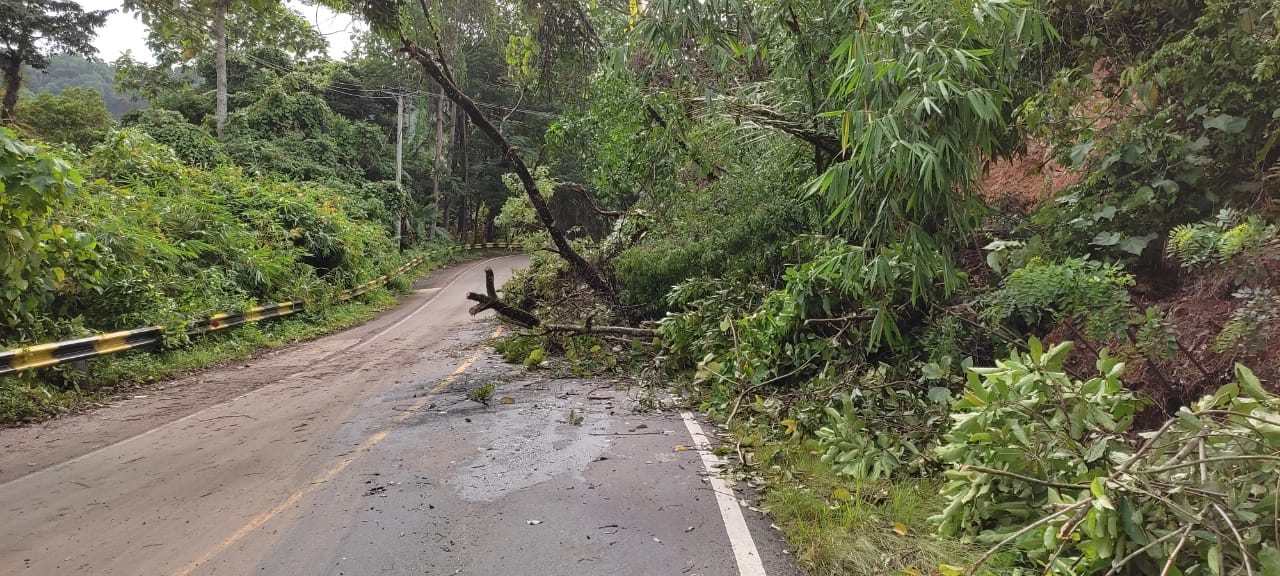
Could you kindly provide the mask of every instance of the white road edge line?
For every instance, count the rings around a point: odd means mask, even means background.
[[[746,523],[739,504],[731,489],[720,475],[720,468],[725,465],[725,461],[713,452],[711,446],[700,425],[690,412],[682,412],[681,416],[693,440],[694,446],[700,454],[704,466],[709,473],[709,477],[738,567],[738,571],[741,576],[767,576],[757,548]]]
[[[244,393],[233,398],[211,405],[173,421],[161,425],[146,431],[98,448],[84,454],[0,483],[0,488],[42,475],[51,471],[67,467],[104,451],[123,444],[139,440],[161,430],[195,418],[206,412],[222,406],[230,404],[252,394],[258,393],[264,386]],[[483,261],[466,269],[412,313],[410,317],[416,314],[433,302],[448,288],[469,272],[480,266],[509,256],[500,256]],[[323,361],[343,352],[352,351],[365,343],[361,342],[335,352],[320,360]],[[409,318],[405,318],[393,326],[375,334],[376,338],[403,324]],[[304,370],[282,378],[284,380],[306,371]]]

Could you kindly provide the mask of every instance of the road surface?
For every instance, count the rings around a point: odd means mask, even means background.
[[[501,284],[528,258],[508,255],[437,272],[389,314],[353,330],[156,386],[110,406],[38,426],[0,431],[0,574],[13,575],[401,575],[552,575],[577,574],[744,576],[797,574],[776,531],[707,467],[716,465],[710,451],[681,448],[702,446],[698,421],[679,412],[637,413],[627,391],[600,380],[560,379],[500,362],[484,344],[501,329],[489,312],[471,318],[463,294],[483,287],[483,266],[492,266]],[[494,403],[487,407],[465,399],[466,390],[495,383]]]

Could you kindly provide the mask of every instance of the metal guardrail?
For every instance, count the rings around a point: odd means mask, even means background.
[[[0,377],[28,370],[85,360],[126,351],[154,347],[163,340],[164,326],[153,326],[71,340],[0,351]],[[186,330],[190,335],[221,330],[249,323],[290,315],[304,310],[307,302],[300,300],[250,308],[242,312],[217,314],[193,324]],[[413,269],[440,253],[432,252],[410,260],[398,269],[340,293],[340,300],[349,300],[384,285],[392,279]],[[510,249],[520,247],[510,243],[477,243],[458,246],[458,250]]]

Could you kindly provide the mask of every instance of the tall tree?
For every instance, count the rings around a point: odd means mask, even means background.
[[[70,53],[88,56],[97,52],[90,42],[113,10],[92,11],[86,12],[76,2],[69,0],[0,0],[0,47],[0,70],[3,70],[5,89],[1,114],[6,119],[12,119],[21,86],[21,72],[24,64],[34,69],[41,70],[49,66],[51,54]]]
[[[208,50],[211,44],[215,54],[215,76],[216,96],[215,125],[219,135],[227,117],[227,51],[232,48],[242,50],[270,43],[298,56],[323,50],[328,43],[304,19],[277,0],[188,0],[175,2],[170,0],[125,0],[123,6],[126,11],[136,12],[150,29],[148,44],[160,63],[170,65],[188,62]]]
[[[434,47],[422,45],[410,38],[412,31],[407,28],[403,16],[420,7],[428,23],[432,21],[426,1],[415,6],[402,0],[323,0],[330,8],[362,14],[374,30],[399,41],[400,51],[418,64],[426,75],[440,87],[444,95],[463,111],[478,130],[496,145],[516,175],[536,214],[556,247],[556,252],[564,259],[579,278],[606,299],[617,302],[617,292],[610,279],[570,244],[563,230],[555,219],[545,197],[540,190],[523,153],[504,132],[459,85],[449,63],[446,59],[438,34],[432,34]],[[577,0],[571,4],[578,6]]]

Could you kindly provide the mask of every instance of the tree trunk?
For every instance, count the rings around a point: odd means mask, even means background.
[[[455,107],[453,120],[454,144],[455,150],[453,156],[461,182],[461,192],[457,211],[458,219],[458,232],[457,236],[460,240],[466,238],[468,228],[469,206],[469,190],[467,186],[469,167],[468,167],[466,118],[460,107]]]
[[[557,251],[568,263],[573,271],[594,290],[611,303],[617,303],[617,294],[614,288],[604,277],[599,270],[574,250],[556,223],[544,197],[538,190],[534,179],[518,150],[478,107],[474,101],[460,90],[442,68],[442,64],[430,50],[424,50],[410,40],[402,38],[405,52],[422,66],[425,73],[441,86],[445,95],[464,110],[473,123],[502,150],[507,160],[518,177],[540,220],[555,244]]]
[[[397,105],[396,146],[395,165],[397,192],[403,198],[404,192],[402,183],[403,173],[403,146],[404,136],[403,132],[404,122],[404,98],[403,94],[396,94]],[[398,213],[395,227],[396,239],[399,248],[403,248],[404,242],[402,236],[402,213]]]
[[[440,188],[440,176],[443,169],[443,117],[445,96],[442,92],[437,98],[436,102],[435,119],[435,149],[433,173],[433,203],[437,219],[441,224],[445,223],[442,210]]]
[[[216,91],[216,103],[215,120],[216,134],[220,137],[227,118],[228,109],[227,100],[227,64],[226,13],[228,8],[229,0],[217,0],[215,7],[215,16],[213,24],[213,32],[215,43]]]
[[[21,84],[21,70],[22,62],[14,57],[7,60],[5,69],[3,70],[5,78],[4,80],[5,88],[3,99],[3,112],[0,116],[0,120],[11,121],[15,118],[15,110]]]

